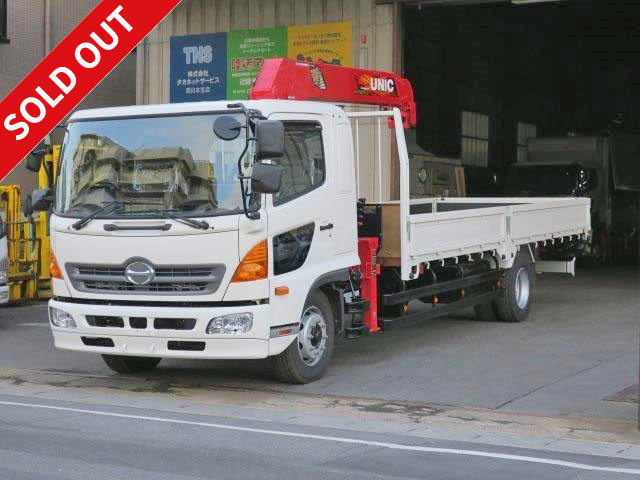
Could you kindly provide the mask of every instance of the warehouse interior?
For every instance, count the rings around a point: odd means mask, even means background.
[[[532,137],[607,137],[618,133],[637,140],[640,130],[640,2],[625,0],[567,0],[561,1],[514,0],[498,2],[477,1],[455,2],[406,2],[403,7],[403,70],[414,86],[418,109],[417,144],[423,149],[440,157],[461,159],[467,173],[469,193],[475,195],[503,193],[507,167],[527,160],[527,145]],[[630,188],[612,189],[611,222],[625,245],[612,246],[619,261],[637,258],[639,220],[637,183]],[[640,141],[634,140],[629,152],[626,175],[640,176]]]

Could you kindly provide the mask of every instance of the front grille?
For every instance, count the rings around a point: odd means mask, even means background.
[[[225,266],[221,264],[188,266],[164,265],[156,266],[147,261],[141,260],[154,267],[155,273],[152,281],[146,285],[138,285],[128,282],[124,274],[128,264],[141,259],[133,259],[121,265],[100,265],[70,264],[66,265],[67,272],[73,285],[76,290],[93,293],[104,293],[162,295],[200,295],[213,293],[218,289],[225,272]]]
[[[194,330],[196,323],[196,319],[190,318],[155,318],[154,321],[154,329],[177,330]]]
[[[146,329],[147,327],[147,318],[143,317],[130,317],[129,320],[130,327],[136,329]]]
[[[87,322],[90,326],[101,327],[124,328],[124,322],[122,317],[102,316],[96,316],[88,315],[85,317]]]

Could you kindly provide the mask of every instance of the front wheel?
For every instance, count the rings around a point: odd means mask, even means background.
[[[146,357],[118,356],[117,355],[101,355],[106,365],[112,370],[118,373],[124,374],[135,373],[154,369],[160,362],[162,358]]]
[[[303,309],[299,325],[300,329],[297,339],[283,352],[271,359],[275,376],[284,382],[302,384],[314,381],[322,377],[325,373],[330,363],[335,343],[335,325],[331,306],[325,294],[320,291],[315,291],[310,295]]]

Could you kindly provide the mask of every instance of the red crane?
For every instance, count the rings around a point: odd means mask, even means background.
[[[392,72],[378,71],[345,67],[330,64],[302,62],[284,58],[266,59],[249,94],[251,100],[268,99],[302,100],[338,103],[373,105],[390,108],[396,107],[400,109],[405,129],[416,125],[416,108],[411,84],[408,80]]]
[[[342,104],[372,105],[384,108],[399,108],[405,129],[416,125],[416,108],[411,84],[408,80],[392,72],[377,71],[345,67],[322,63],[311,63],[282,58],[266,59],[248,96],[251,100],[274,99],[328,102]],[[360,323],[351,325],[348,331],[349,335],[357,335],[366,329],[370,332],[375,332],[381,329],[378,317],[378,278],[381,266],[376,264],[375,258],[379,245],[379,237],[359,237],[358,247],[361,264],[358,270],[361,275],[361,296],[368,304],[368,308],[363,312]],[[393,126],[392,118],[389,125]]]

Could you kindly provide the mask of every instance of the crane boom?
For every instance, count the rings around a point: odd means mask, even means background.
[[[301,62],[285,58],[266,59],[249,94],[251,100],[268,99],[310,100],[327,102],[370,105],[392,108],[396,107],[400,109],[405,129],[416,125],[416,108],[411,84],[408,80],[392,72],[378,71],[338,66],[333,64]]]

